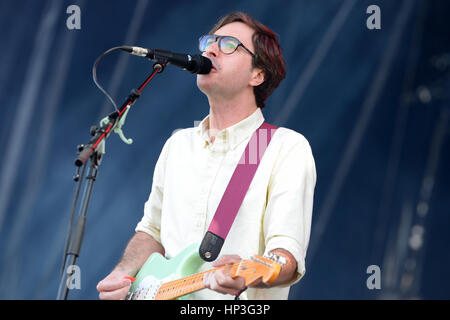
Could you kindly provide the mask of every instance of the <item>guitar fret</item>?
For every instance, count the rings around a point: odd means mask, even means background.
[[[273,282],[280,270],[279,265],[275,266],[262,257],[255,257],[255,259],[249,260],[242,260],[239,262],[199,273],[161,284],[159,288],[152,298],[159,300],[174,299],[205,288],[203,281],[203,278],[205,274],[219,270],[223,270],[227,274],[234,278],[238,276],[243,277],[245,280],[246,285],[251,283],[261,277],[263,277],[263,281],[269,283]],[[133,292],[130,298],[140,299],[143,297],[147,298],[150,290],[140,289]],[[270,268],[271,273],[266,269]]]
[[[157,294],[155,299],[171,299],[179,297],[191,292],[199,290],[204,288],[203,281],[202,282],[204,272],[198,274],[189,276],[181,279],[176,280],[163,284]]]

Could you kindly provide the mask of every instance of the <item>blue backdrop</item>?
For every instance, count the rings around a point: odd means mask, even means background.
[[[290,299],[423,299],[450,298],[450,281],[445,275],[450,266],[449,248],[450,238],[449,106],[450,32],[446,18],[450,15],[449,1],[402,0],[252,1],[121,1],[1,0],[0,5],[0,97],[2,114],[0,128],[0,299],[56,299],[64,244],[76,185],[73,180],[76,145],[89,141],[89,128],[114,109],[92,82],[91,68],[96,58],[107,49],[120,45],[135,45],[196,54],[198,37],[207,32],[221,15],[238,10],[247,12],[278,32],[287,64],[287,77],[269,99],[263,112],[268,122],[300,131],[311,144],[317,167],[317,181],[310,246],[308,251],[305,277],[291,289]],[[85,236],[78,263],[81,271],[81,289],[71,291],[69,299],[97,299],[96,285],[117,263],[143,212],[143,206],[149,194],[154,166],[164,142],[175,130],[192,126],[207,115],[209,107],[205,96],[197,89],[194,75],[170,66],[151,82],[129,113],[123,132],[135,142],[127,146],[115,135],[110,137],[89,206]],[[99,80],[120,103],[142,82],[152,69],[152,64],[140,58],[116,52],[104,58],[98,69]],[[370,30],[365,23],[371,14],[365,11],[371,4],[380,7],[381,29]],[[65,12],[71,4],[80,7],[80,29],[69,29],[66,22],[72,13]],[[381,289],[369,289],[367,283],[373,264],[380,268]]]

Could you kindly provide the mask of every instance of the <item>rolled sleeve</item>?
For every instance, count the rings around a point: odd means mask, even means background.
[[[303,136],[299,135],[297,141],[287,148],[287,151],[281,152],[279,160],[274,167],[268,190],[268,200],[263,224],[265,239],[265,254],[275,249],[280,248],[289,251],[293,256],[297,263],[297,273],[292,281],[281,286],[289,286],[294,284],[300,280],[304,275],[306,271],[305,264],[306,253],[310,236],[314,191],[316,180],[316,172],[314,160],[311,149],[308,142]]]
[[[153,237],[157,242],[161,243],[160,229],[161,223],[162,194],[162,191],[157,187],[153,187],[148,200],[144,206],[144,214],[142,218],[138,223],[135,229],[135,232],[141,231],[146,233]]]
[[[268,242],[265,251],[264,255],[268,255],[271,251],[276,249],[281,248],[287,251],[293,255],[295,259],[297,264],[297,268],[296,273],[294,277],[291,281],[279,286],[282,287],[291,286],[300,280],[304,275],[306,271],[305,264],[305,254],[301,248],[301,246],[296,240],[286,236],[277,236],[271,238]]]
[[[161,243],[161,236],[160,232],[161,228],[161,220],[164,192],[164,184],[165,170],[168,154],[170,139],[168,139],[163,148],[154,169],[152,188],[149,197],[144,206],[144,214],[142,218],[138,223],[135,229],[135,232],[142,231],[152,236],[157,242]]]

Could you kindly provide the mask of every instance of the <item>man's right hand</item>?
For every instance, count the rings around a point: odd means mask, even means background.
[[[138,231],[130,240],[127,246],[120,262],[107,277],[98,283],[97,288],[99,294],[99,298],[103,300],[125,299],[128,292],[131,286],[131,281],[128,277],[137,273],[150,255],[153,253],[158,252],[164,256],[164,248],[150,235],[144,232]]]
[[[124,300],[131,286],[131,281],[128,277],[130,276],[126,273],[121,271],[116,270],[111,272],[108,276],[98,283],[96,288],[99,293],[99,298],[103,300]]]

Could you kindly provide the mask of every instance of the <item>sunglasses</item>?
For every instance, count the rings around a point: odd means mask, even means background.
[[[201,52],[205,52],[207,48],[218,40],[218,44],[219,50],[223,53],[228,55],[234,53],[238,48],[240,46],[246,50],[252,57],[255,57],[254,53],[253,53],[247,48],[237,39],[231,36],[206,35],[199,38],[199,49]]]

